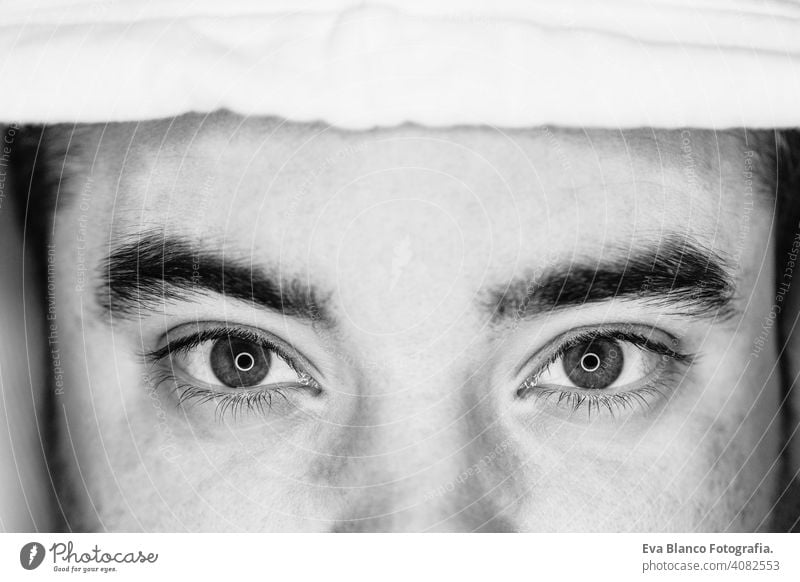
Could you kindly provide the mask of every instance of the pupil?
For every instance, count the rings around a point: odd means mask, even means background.
[[[624,362],[622,350],[618,342],[612,339],[594,339],[576,345],[566,351],[563,357],[563,368],[568,377],[577,387],[585,389],[602,389],[608,387],[620,376],[624,366]]]
[[[246,352],[242,352],[237,355],[235,361],[237,369],[242,372],[246,372],[252,369],[255,364],[255,360],[251,354]]]
[[[594,353],[586,353],[581,359],[581,366],[585,372],[593,372],[597,370],[600,366],[600,358]]]
[[[271,361],[270,353],[254,342],[231,337],[218,339],[211,348],[210,363],[213,373],[220,382],[227,387],[240,388],[255,386],[262,382],[269,372]]]

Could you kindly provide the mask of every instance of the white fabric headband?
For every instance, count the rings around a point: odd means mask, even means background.
[[[387,0],[381,3],[340,0],[239,0],[163,1],[121,0],[72,1],[0,0],[0,122],[80,122],[134,120],[225,108],[249,115],[274,115],[300,121],[319,120],[351,129],[411,122],[431,125],[478,124],[512,127],[539,125],[627,127],[635,126],[772,127],[800,126],[800,3],[796,0],[629,0],[475,1]]]

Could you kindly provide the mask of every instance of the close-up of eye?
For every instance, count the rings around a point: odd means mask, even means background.
[[[155,366],[160,375],[158,385],[170,384],[174,385],[179,405],[216,403],[218,417],[228,412],[234,417],[243,411],[254,410],[263,413],[269,411],[276,397],[286,399],[290,390],[307,390],[316,395],[320,390],[319,385],[283,347],[250,329],[221,327],[201,330],[172,340],[144,357]]]
[[[585,407],[588,415],[604,411],[612,414],[618,409],[625,409],[637,404],[648,408],[656,397],[665,395],[693,361],[694,356],[676,351],[667,345],[676,343],[663,333],[652,330],[642,333],[612,329],[583,330],[558,343],[536,373],[528,377],[516,393],[521,398],[533,396],[552,401],[574,412]]]

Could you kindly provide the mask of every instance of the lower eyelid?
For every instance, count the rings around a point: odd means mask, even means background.
[[[221,390],[216,387],[197,386],[166,370],[160,370],[151,377],[153,381],[149,386],[155,391],[167,392],[174,403],[176,409],[192,416],[213,412],[215,420],[220,421],[228,414],[234,418],[252,413],[265,417],[272,412],[277,416],[283,417],[299,409],[290,397],[293,391],[300,391],[298,386],[278,385],[258,388]]]
[[[670,359],[669,365],[657,376],[639,386],[617,389],[612,392],[565,387],[551,387],[532,385],[528,386],[524,385],[517,389],[517,397],[524,401],[529,400],[541,402],[553,409],[572,414],[586,412],[588,420],[598,413],[612,417],[638,411],[650,412],[655,410],[672,398],[691,366],[693,360],[682,360]]]
[[[288,397],[282,389],[274,388],[238,393],[220,393],[189,386],[185,386],[179,400],[179,404],[183,406],[198,398],[200,404],[216,402],[215,415],[221,421],[229,411],[234,418],[243,413],[256,412],[261,415],[265,415],[273,410],[273,400],[281,399],[288,403]]]
[[[581,392],[575,391],[564,391],[555,389],[543,391],[536,396],[546,400],[555,400],[557,404],[575,414],[585,409],[588,418],[592,418],[593,411],[614,416],[620,412],[630,411],[636,409],[648,410],[652,408],[662,399],[667,398],[663,392],[653,387],[643,387],[629,391],[610,394],[592,394],[585,391]]]

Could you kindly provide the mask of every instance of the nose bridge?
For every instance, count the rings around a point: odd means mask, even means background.
[[[466,386],[408,386],[397,376],[376,396],[363,397],[352,424],[359,425],[362,442],[369,443],[351,474],[358,477],[358,486],[352,489],[335,529],[342,531],[503,531],[513,529],[503,516],[509,489],[513,481],[513,446],[498,420],[492,398]]]

